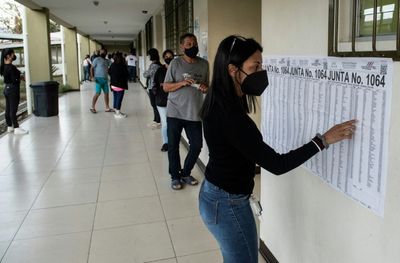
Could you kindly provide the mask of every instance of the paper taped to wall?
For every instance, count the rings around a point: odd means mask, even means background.
[[[357,128],[353,139],[340,142],[321,152],[305,163],[305,166],[327,183],[382,217],[384,213],[384,202],[386,185],[391,92],[392,86],[393,63],[391,59],[377,58],[344,58],[322,57],[270,57],[264,57],[264,66],[268,73],[270,83],[262,98],[262,131],[265,142],[275,149],[278,153],[285,153],[308,142],[318,133],[322,134],[334,125],[352,119],[358,119]]]

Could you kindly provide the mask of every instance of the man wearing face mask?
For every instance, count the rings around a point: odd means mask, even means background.
[[[199,114],[203,101],[203,93],[207,93],[209,78],[209,67],[207,61],[197,56],[199,50],[197,40],[195,35],[188,33],[180,37],[180,47],[184,55],[173,60],[168,68],[164,82],[164,91],[169,93],[167,106],[168,146],[169,172],[171,176],[171,185],[172,189],[177,190],[181,189],[183,184],[194,185],[198,184],[198,180],[191,176],[191,172],[196,162],[202,147],[202,126]],[[179,147],[181,135],[183,128],[189,140],[189,151],[185,159],[183,169],[180,162]]]
[[[108,69],[111,63],[106,59],[107,51],[104,49],[100,49],[100,56],[95,58],[92,63],[91,72],[91,78],[94,78],[96,83],[95,90],[95,94],[92,100],[92,106],[90,110],[93,113],[97,113],[95,106],[98,99],[102,90],[104,94],[105,108],[105,112],[114,112],[114,110],[109,107],[109,96],[108,73]]]
[[[335,126],[322,135],[318,134],[307,143],[300,147],[284,154],[279,154],[264,142],[261,134],[256,125],[247,114],[255,111],[255,103],[254,96],[260,96],[268,85],[267,73],[262,67],[262,46],[254,40],[237,36],[229,36],[220,43],[215,59],[213,76],[210,91],[207,95],[201,112],[204,128],[204,134],[209,150],[209,160],[206,167],[205,176],[199,195],[199,209],[202,220],[218,242],[224,262],[235,263],[258,263],[258,241],[256,225],[249,201],[254,185],[255,168],[256,164],[276,175],[281,175],[299,166],[316,154],[328,148],[330,144],[338,142],[344,139],[351,139],[355,128],[355,121],[351,120]],[[255,211],[260,214],[260,210]]]

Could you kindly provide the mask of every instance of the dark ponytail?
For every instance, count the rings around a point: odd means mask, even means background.
[[[4,61],[6,58],[8,56],[14,53],[15,53],[13,49],[9,48],[7,48],[3,50],[1,56],[0,73],[1,76],[5,75],[4,74],[4,69],[5,65]]]
[[[257,51],[263,52],[263,50],[260,44],[252,38],[246,38],[235,35],[231,35],[223,40],[220,44],[217,51],[214,62],[212,79],[211,84],[200,113],[203,120],[207,117],[214,105],[219,105],[221,110],[222,109],[227,112],[235,105],[240,105],[246,113],[255,112],[256,106],[256,101],[254,96],[243,95],[242,97],[237,96],[234,83],[229,73],[228,68],[229,63],[236,66],[236,67],[241,68],[244,62]]]

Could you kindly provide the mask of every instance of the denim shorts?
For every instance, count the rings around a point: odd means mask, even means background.
[[[239,194],[231,194],[218,187],[206,180],[204,180],[201,187],[199,195],[199,206],[201,218],[218,243],[225,263],[258,263],[258,238],[255,220],[250,206],[249,195]]]
[[[95,79],[96,85],[95,89],[97,94],[100,94],[101,92],[102,89],[104,93],[109,93],[108,80],[107,78],[97,77]]]

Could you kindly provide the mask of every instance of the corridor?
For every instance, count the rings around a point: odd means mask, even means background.
[[[58,117],[42,118],[32,116],[20,125],[30,131],[30,135],[20,136],[9,134],[0,137],[0,258],[2,263],[19,262],[55,263],[106,262],[150,262],[171,263],[222,262],[218,246],[201,221],[197,206],[198,187],[187,186],[181,191],[170,190],[170,181],[167,169],[168,163],[167,154],[160,151],[161,143],[160,130],[151,130],[148,126],[152,118],[152,113],[145,90],[138,84],[131,84],[123,103],[123,111],[129,115],[127,119],[115,119],[112,113],[104,112],[103,95],[97,103],[97,115],[89,112],[91,98],[93,94],[93,83],[84,84],[81,92],[68,93],[59,98],[60,112]],[[196,166],[192,174],[201,181],[204,177],[200,169]],[[182,145],[182,156],[186,151]]]

